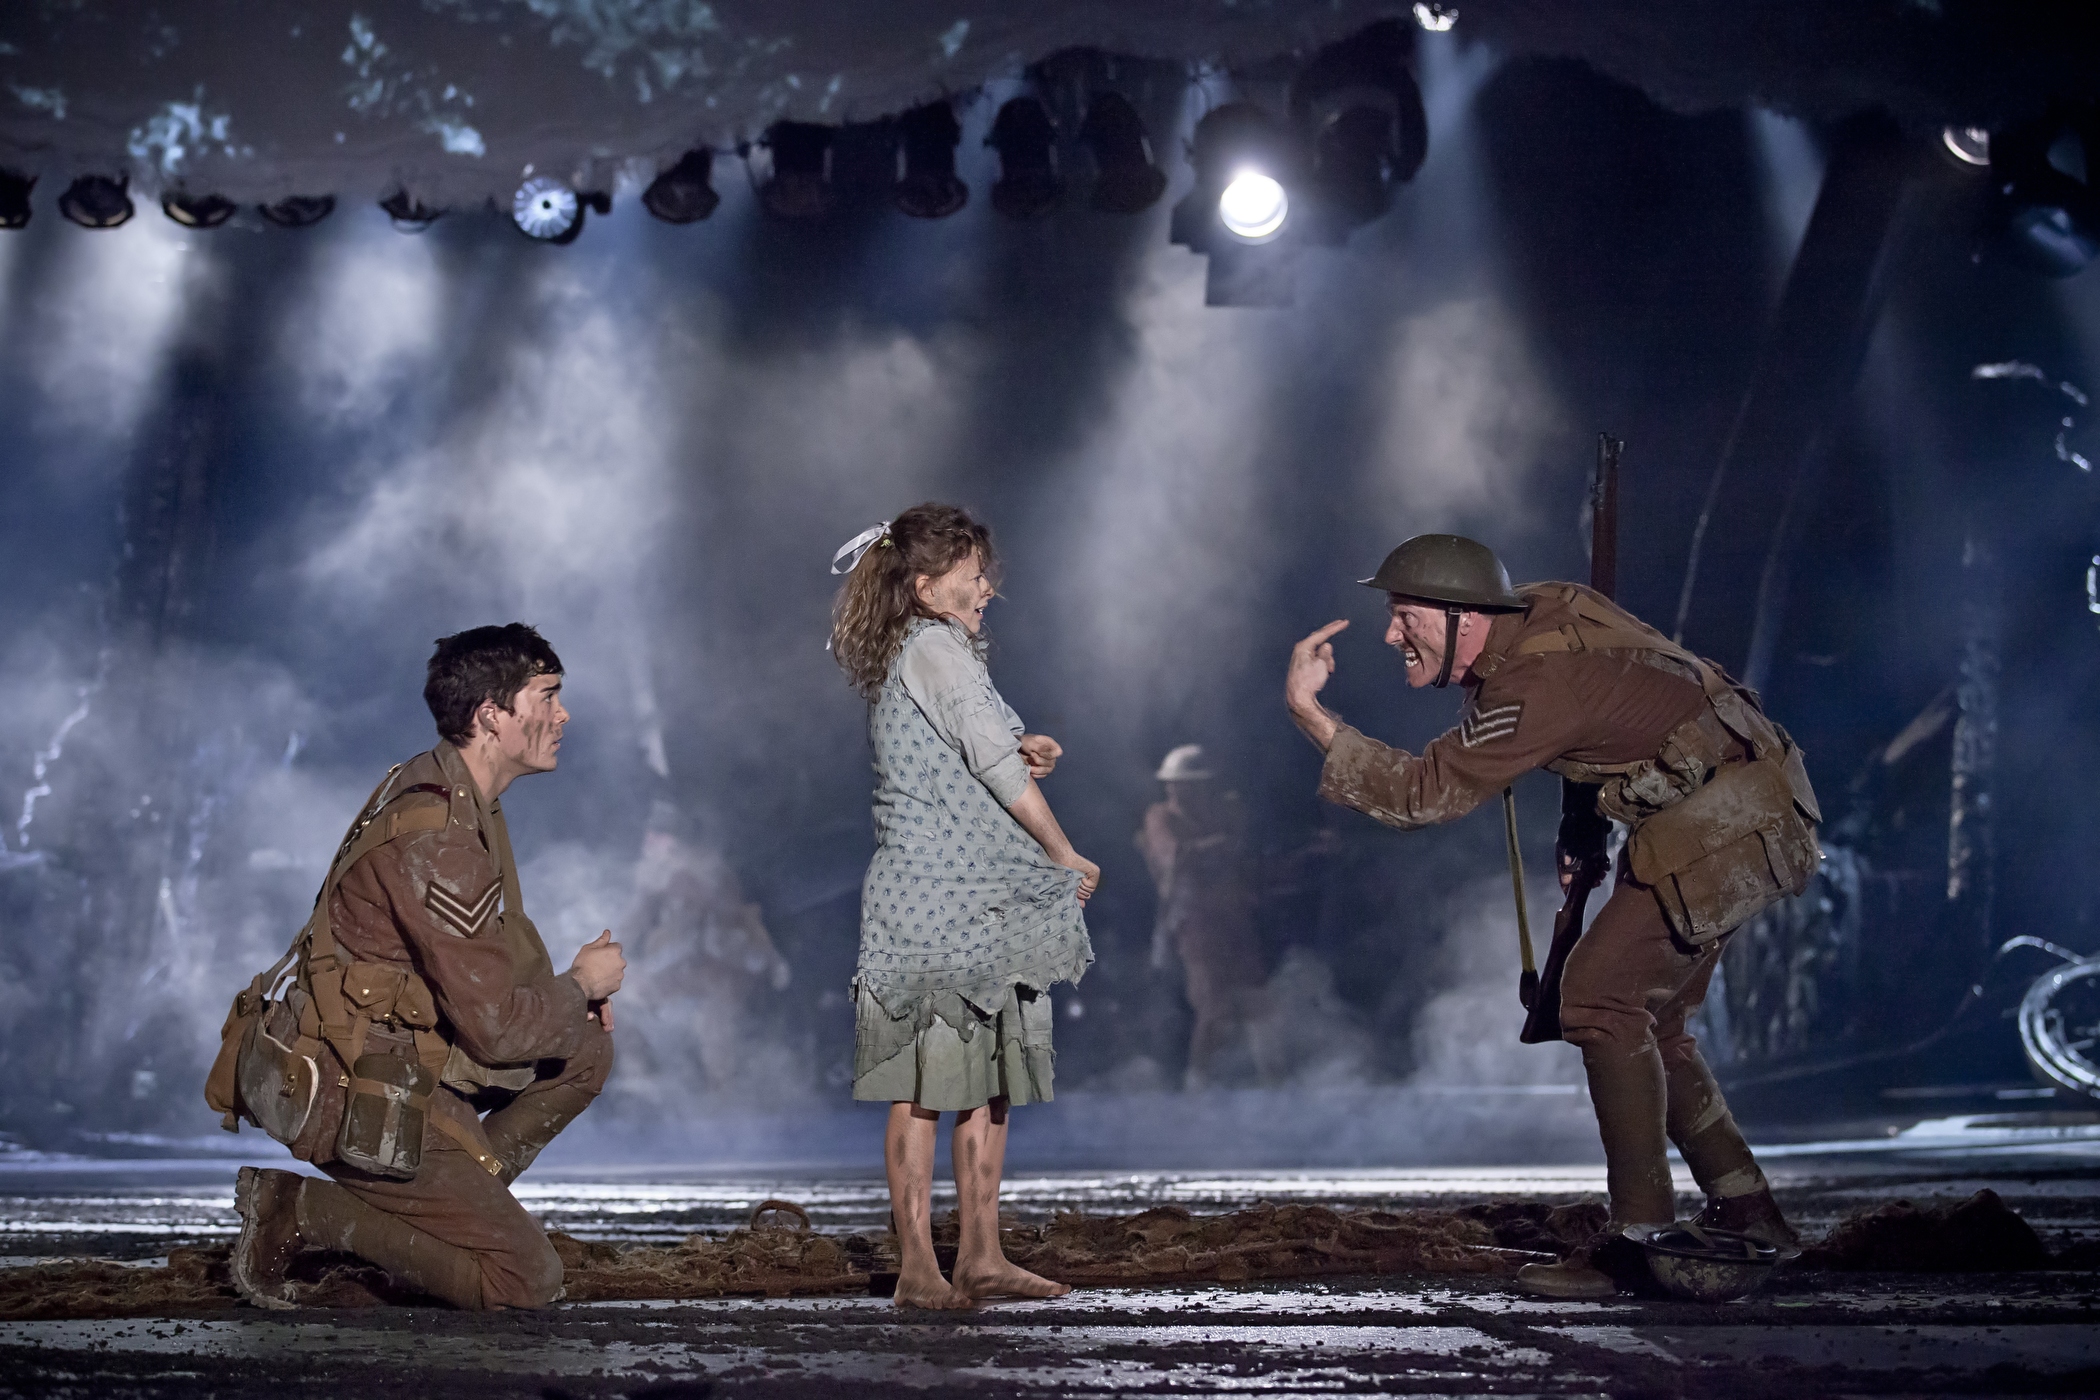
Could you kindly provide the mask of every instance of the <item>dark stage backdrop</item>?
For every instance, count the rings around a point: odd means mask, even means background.
[[[1493,812],[1408,839],[1321,807],[1308,748],[1280,707],[1280,666],[1292,640],[1337,616],[1341,713],[1377,735],[1417,745],[1447,725],[1457,696],[1407,695],[1374,596],[1354,584],[1398,539],[1457,529],[1490,541],[1519,578],[1585,577],[1583,489],[1596,433],[1627,439],[1622,598],[1666,627],[1694,519],[1814,198],[1822,157],[1800,126],[1761,114],[1673,115],[1571,63],[1500,64],[1441,35],[1423,39],[1429,162],[1382,222],[1304,260],[1296,305],[1284,310],[1206,309],[1203,262],[1164,238],[1186,172],[1177,158],[1192,119],[1227,93],[1156,82],[1142,95],[1178,185],[1149,215],[1066,210],[1035,224],[995,217],[981,140],[1004,92],[966,105],[962,171],[976,192],[961,214],[917,223],[881,205],[784,227],[762,218],[734,160],[718,165],[723,205],[706,224],[653,223],[626,188],[576,244],[535,245],[495,213],[456,212],[419,236],[356,207],[306,230],[187,231],[151,212],[112,233],[40,216],[26,232],[0,235],[0,1125],[22,1142],[208,1130],[196,1089],[235,987],[276,954],[306,912],[343,825],[387,766],[433,741],[418,691],[432,638],[494,620],[542,627],[568,666],[573,716],[560,768],[509,799],[530,908],[562,963],[632,901],[644,824],[655,801],[676,804],[739,874],[793,977],[754,992],[751,1033],[775,1048],[745,1081],[712,1090],[623,1066],[612,1105],[647,1114],[843,1096],[852,1037],[844,995],[869,844],[865,715],[825,653],[832,549],[860,528],[927,497],[981,511],[1005,552],[1004,596],[991,613],[995,679],[1031,725],[1067,748],[1049,794],[1080,848],[1106,867],[1091,918],[1101,962],[1076,992],[1062,993],[1060,1089],[1176,1083],[1187,1029],[1176,988],[1146,964],[1153,899],[1130,839],[1171,746],[1212,749],[1253,811],[1275,877],[1263,910],[1271,967],[1288,968],[1301,1080],[1569,1081],[1565,1048],[1516,1046],[1514,925]],[[1864,758],[1952,681],[1963,519],[1991,502],[2010,578],[2007,762],[2026,764],[2002,820],[2031,826],[2042,867],[2010,855],[2002,893],[2026,928],[2096,942],[2093,836],[2095,634],[2081,593],[2092,504],[2029,410],[1976,399],[1969,366],[2010,357],[2091,384],[2094,291],[1975,269],[1950,255],[1896,295],[1849,409],[1788,600],[1773,706],[1806,742],[1817,785],[1838,802]],[[1534,876],[1549,869],[1555,784],[1519,785]],[[1729,583],[1700,596],[1725,614],[1754,602]]]

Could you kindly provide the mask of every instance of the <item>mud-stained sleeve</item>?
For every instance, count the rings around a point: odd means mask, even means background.
[[[1571,696],[1543,684],[1535,662],[1508,667],[1483,684],[1466,706],[1459,725],[1433,740],[1419,756],[1381,743],[1345,724],[1340,725],[1322,770],[1319,796],[1399,829],[1412,830],[1457,819],[1491,798],[1518,777],[1549,762],[1573,748],[1580,730],[1580,707]]]
[[[920,633],[906,648],[897,662],[898,680],[938,735],[961,755],[972,774],[988,788],[1001,805],[1009,807],[1026,793],[1029,779],[1026,761],[1019,751],[1021,721],[994,688],[985,669],[953,628],[936,626]]]
[[[513,1064],[543,1058],[567,1058],[579,1047],[586,1027],[586,997],[574,978],[549,972],[524,985],[515,985],[511,955],[499,926],[502,887],[493,861],[475,834],[455,826],[436,832],[415,833],[387,844],[365,858],[386,896],[394,921],[462,1049],[487,1065]]]

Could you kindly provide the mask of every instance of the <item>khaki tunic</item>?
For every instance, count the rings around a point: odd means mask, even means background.
[[[464,1126],[514,1175],[601,1090],[612,1065],[612,1037],[587,1018],[587,998],[573,978],[555,973],[539,935],[522,908],[501,802],[484,802],[453,745],[444,743],[404,765],[388,791],[398,793],[421,783],[446,792],[413,792],[395,804],[448,805],[450,818],[442,829],[411,832],[372,850],[341,878],[330,905],[331,932],[347,959],[412,969],[428,985],[455,1053],[428,1111]],[[544,1232],[497,1178],[450,1136],[429,1126],[420,1171],[408,1182],[370,1177],[329,1160],[344,1107],[344,1088],[325,1076],[308,1124],[292,1148],[361,1199],[447,1244],[472,1251],[481,1263],[484,1306],[541,1306],[559,1293],[563,1269]],[[375,1021],[365,1045],[414,1057],[411,1036]],[[484,1120],[475,1106],[499,1100]]]
[[[1594,782],[1598,771],[1656,759],[1673,733],[1708,709],[1707,693],[1688,665],[1660,651],[1627,649],[1519,651],[1526,643],[1573,626],[1572,601],[1541,592],[1524,613],[1498,616],[1468,677],[1458,725],[1414,755],[1371,739],[1345,724],[1339,728],[1321,773],[1320,796],[1405,831],[1450,821],[1479,807],[1524,773],[1545,767]],[[1566,1039],[1586,1049],[1639,1054],[1658,1044],[1667,1064],[1688,1061],[1697,1053],[1684,1021],[1702,1001],[1726,935],[1695,945],[1675,935],[1652,887],[1637,882],[1622,855],[1611,896],[1565,966],[1560,1015]],[[1724,766],[1750,758],[1748,746],[1709,722],[1713,756]],[[1639,820],[1644,813],[1622,809],[1614,814]]]

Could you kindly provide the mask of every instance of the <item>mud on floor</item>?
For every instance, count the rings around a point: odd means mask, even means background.
[[[1442,1210],[1336,1210],[1321,1206],[1261,1204],[1226,1214],[1198,1216],[1174,1204],[1118,1217],[1064,1211],[1048,1223],[1005,1228],[1004,1247],[1012,1260],[1046,1277],[1078,1285],[1151,1285],[1414,1274],[1510,1275],[1524,1263],[1564,1254],[1604,1225],[1600,1204],[1507,1203]],[[620,1248],[554,1233],[570,1302],[870,1293],[897,1267],[893,1235],[825,1234],[811,1230],[806,1212],[792,1203],[768,1200],[755,1211],[750,1225],[718,1239],[695,1234],[676,1246]],[[1849,1216],[1803,1253],[1802,1268],[1942,1272],[2100,1267],[2091,1244],[2052,1256],[2026,1222],[1987,1189],[1959,1203],[1925,1207],[1901,1200]],[[128,1267],[104,1260],[68,1261],[0,1272],[0,1319],[178,1316],[225,1311],[237,1305],[227,1272],[226,1246],[173,1250],[163,1267]],[[365,1307],[412,1301],[375,1269],[348,1256],[302,1254],[292,1274],[302,1306]],[[953,1212],[936,1225],[936,1249],[950,1256],[958,1232]]]

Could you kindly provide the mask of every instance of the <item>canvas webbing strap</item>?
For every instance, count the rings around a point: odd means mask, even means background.
[[[441,1113],[432,1113],[427,1120],[470,1154],[483,1169],[500,1180],[504,1174],[504,1165],[488,1148],[478,1132]]]

